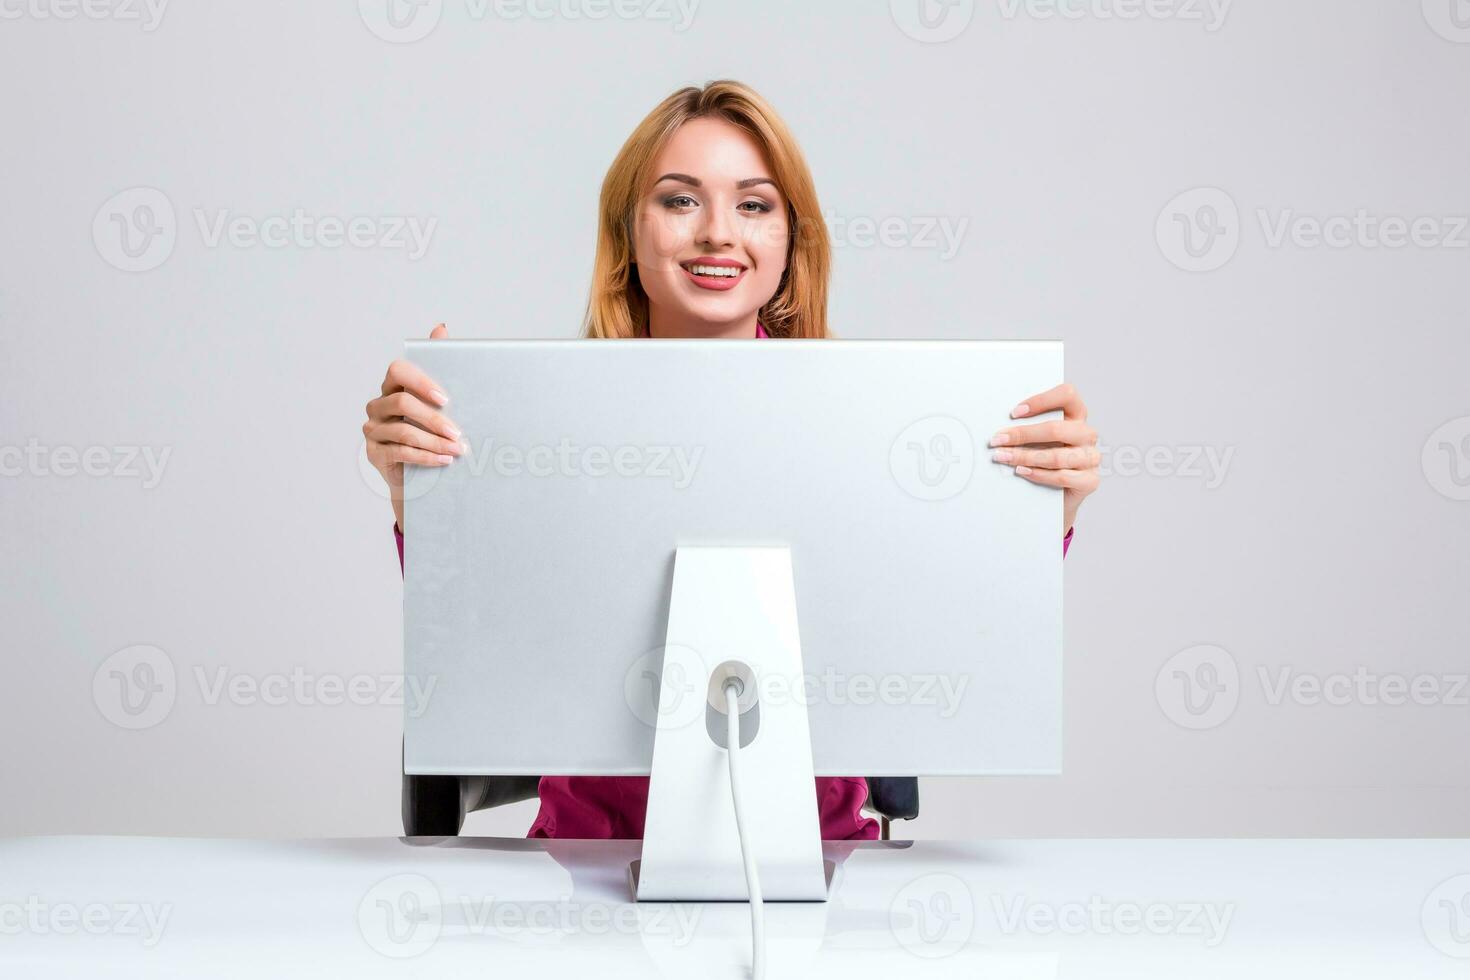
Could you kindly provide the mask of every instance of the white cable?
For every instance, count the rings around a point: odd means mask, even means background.
[[[739,729],[739,681],[732,678],[724,684],[727,720],[727,747],[731,790],[751,912],[752,934],[752,980],[764,980],[765,970],[764,954],[765,947],[762,897],[758,875],[743,810],[739,763],[740,734]]]

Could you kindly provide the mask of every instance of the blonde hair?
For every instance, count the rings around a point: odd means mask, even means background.
[[[732,80],[716,80],[702,87],[684,87],[663,100],[637,127],[618,152],[605,177],[600,192],[598,240],[585,325],[586,337],[600,338],[648,337],[649,333],[649,300],[634,271],[632,233],[635,210],[648,182],[656,156],[678,128],[690,119],[713,117],[726,120],[750,135],[759,144],[772,168],[772,177],[787,200],[790,235],[786,269],[776,292],[757,314],[760,322],[772,337],[822,338],[828,336],[826,306],[831,249],[810,171],[791,133],[772,107],[748,86]]]

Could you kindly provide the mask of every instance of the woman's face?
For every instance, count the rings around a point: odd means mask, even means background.
[[[776,293],[786,266],[789,236],[786,199],[774,181],[758,144],[742,130],[723,119],[701,118],[684,123],[670,138],[653,165],[654,182],[637,205],[634,226],[636,272],[650,302],[650,325],[652,336],[754,336],[756,314]]]

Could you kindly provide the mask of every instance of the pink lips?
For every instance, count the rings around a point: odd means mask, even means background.
[[[702,288],[720,291],[732,289],[742,281],[746,268],[740,263],[730,259],[710,257],[702,257],[680,265],[689,281]],[[693,273],[690,269],[691,266],[708,266],[738,269],[738,273],[733,276],[713,276]]]

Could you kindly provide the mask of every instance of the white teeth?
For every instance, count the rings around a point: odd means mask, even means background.
[[[738,276],[741,270],[736,267],[697,265],[690,265],[689,269],[693,274],[709,276],[732,278]]]

